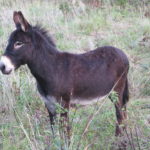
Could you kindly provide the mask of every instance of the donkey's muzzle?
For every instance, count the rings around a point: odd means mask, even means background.
[[[13,69],[6,69],[5,63],[4,65],[1,61],[0,63],[0,70],[1,70],[3,74],[10,74],[12,70]]]
[[[0,70],[1,70],[3,74],[9,74],[13,71],[11,70],[14,70],[15,66],[14,68],[14,64],[13,64],[8,56],[3,56],[5,55],[1,56],[0,63]]]

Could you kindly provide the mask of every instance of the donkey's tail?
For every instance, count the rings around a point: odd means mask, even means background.
[[[123,93],[123,105],[127,105],[126,104],[129,100],[129,94],[128,83],[128,79],[126,79],[125,87]]]

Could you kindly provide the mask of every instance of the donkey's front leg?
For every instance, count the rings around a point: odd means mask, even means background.
[[[65,96],[62,97],[61,107],[62,106],[64,110],[65,111],[61,112],[60,117],[60,121],[61,125],[64,129],[65,132],[64,132],[67,137],[67,138],[70,142],[71,131],[70,133],[71,128],[70,130],[71,126],[70,128],[69,115],[70,101],[70,97],[65,95]]]
[[[69,112],[68,108],[67,110],[64,111],[66,112],[61,113],[60,116],[60,121],[61,125],[64,129],[65,133],[64,131],[65,135],[67,135],[67,138],[70,139],[70,129],[69,116],[68,114]]]
[[[56,113],[54,113],[49,110],[47,105],[45,105],[48,111],[49,115],[50,123],[53,136],[54,136],[54,126],[56,117]]]
[[[47,96],[44,101],[45,101],[45,105],[48,111],[49,115],[51,128],[53,135],[54,137],[54,125],[56,117],[56,101],[54,97],[48,96]]]

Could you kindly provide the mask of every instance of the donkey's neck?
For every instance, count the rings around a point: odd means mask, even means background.
[[[32,58],[27,64],[31,72],[36,79],[38,83],[44,92],[44,94],[49,94],[47,90],[53,87],[55,82],[54,78],[56,73],[55,65],[56,66],[57,64],[57,57],[60,53],[57,49],[55,45],[51,39],[45,32],[38,28],[35,28],[34,31],[33,36],[34,50],[33,48]]]
[[[46,79],[47,76],[49,76],[53,75],[54,71],[55,71],[54,66],[55,68],[56,58],[58,56],[55,56],[59,54],[58,53],[54,53],[52,54],[47,51],[41,52],[38,50],[37,50],[35,55],[33,56],[32,60],[28,61],[30,62],[28,63],[27,64],[32,74],[36,77],[36,76],[40,76],[40,78],[42,78]]]
[[[48,89],[53,89],[54,84],[55,82],[54,78],[56,73],[56,71],[55,67],[57,62],[56,63],[56,58],[58,54],[59,56],[59,52],[56,52],[52,54],[51,52],[50,54],[48,49],[43,52],[38,49],[39,50],[35,50],[36,52],[36,53],[31,61],[27,64],[31,72],[36,79],[36,80],[38,83],[44,94],[45,95],[46,95],[50,94]],[[52,93],[52,90],[51,91]]]
[[[55,61],[56,55],[60,53],[57,49],[55,45],[52,41],[50,37],[41,29],[38,27],[34,27],[36,28],[33,28],[34,33],[33,31],[32,37],[34,45],[34,48],[32,54],[32,59],[29,60],[28,65],[31,71],[31,72],[35,77],[40,76],[40,78],[44,78],[44,79],[51,74],[54,69],[53,68]]]

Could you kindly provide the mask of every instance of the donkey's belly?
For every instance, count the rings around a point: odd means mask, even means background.
[[[98,102],[107,97],[109,95],[104,95],[106,96],[103,96],[95,98],[88,99],[76,98],[71,99],[70,103],[72,104],[70,105],[82,105],[83,106],[93,104]]]

